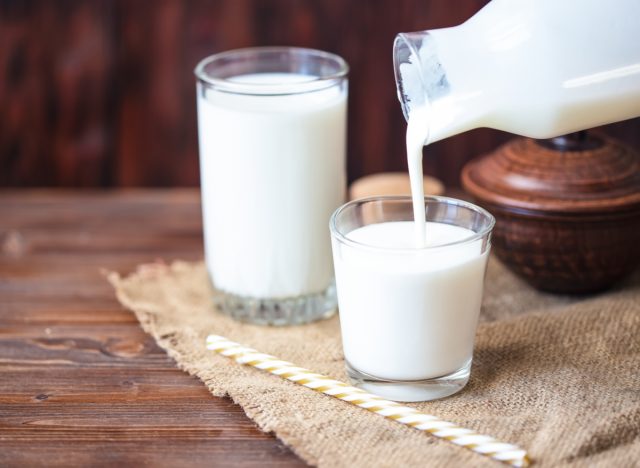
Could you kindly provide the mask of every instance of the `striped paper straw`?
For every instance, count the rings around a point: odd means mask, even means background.
[[[207,348],[232,359],[241,364],[252,366],[316,391],[347,402],[400,423],[431,434],[483,455],[515,467],[524,467],[530,464],[526,451],[514,445],[500,442],[492,437],[478,434],[473,431],[416,410],[393,401],[389,401],[342,382],[297,366],[291,363],[238,344],[218,335],[209,335],[206,340]]]

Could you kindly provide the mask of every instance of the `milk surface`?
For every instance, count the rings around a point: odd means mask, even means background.
[[[218,289],[237,295],[261,298],[282,298],[322,292],[331,284],[333,277],[329,236],[326,227],[331,214],[345,199],[345,160],[346,94],[337,87],[290,95],[245,95],[221,92],[198,84],[198,115],[200,158],[206,261],[212,280]],[[305,75],[267,73],[238,76],[231,81],[262,84],[268,90],[268,84],[297,83],[316,78]]]
[[[471,359],[483,288],[483,280],[488,252],[482,253],[482,239],[458,245],[442,246],[472,237],[474,232],[461,227],[431,222],[426,223],[426,249],[418,250],[414,247],[415,235],[414,222],[388,222],[364,226],[349,233],[347,238],[370,247],[382,247],[377,251],[334,245],[335,265],[345,358],[357,370],[381,378],[393,380],[423,380],[447,375],[463,367]]]

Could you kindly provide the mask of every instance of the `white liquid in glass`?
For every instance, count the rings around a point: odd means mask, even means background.
[[[440,223],[427,222],[425,244],[432,249],[414,250],[415,236],[414,222],[405,221],[374,224],[355,229],[347,235],[349,239],[371,246],[390,249],[374,252],[349,247],[337,248],[335,262],[345,358],[355,369],[377,377],[393,380],[422,380],[443,376],[456,371],[468,363],[472,356],[475,333],[482,295],[484,273],[488,252],[482,253],[482,240],[437,249],[432,247],[470,238],[474,232],[461,227]]]
[[[329,236],[326,228],[331,214],[345,199],[345,165],[346,93],[337,86],[306,93],[283,95],[246,95],[222,92],[198,85],[198,117],[206,263],[213,281],[218,289],[237,295],[261,298],[282,298],[322,292],[330,285],[333,275]],[[232,81],[265,84],[297,83],[310,80],[309,75],[262,73],[235,77]]]

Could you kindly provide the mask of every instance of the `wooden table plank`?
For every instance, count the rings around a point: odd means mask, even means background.
[[[162,259],[202,259],[202,243],[199,192],[189,189],[173,190],[128,190],[108,192],[91,191],[19,190],[0,192],[0,466],[185,466],[199,464],[219,466],[305,466],[301,460],[270,435],[260,432],[237,405],[226,399],[212,397],[201,382],[177,369],[172,361],[140,328],[134,316],[119,305],[101,270],[131,271],[137,264]]]

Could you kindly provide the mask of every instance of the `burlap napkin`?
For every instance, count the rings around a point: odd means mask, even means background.
[[[419,409],[493,437],[525,447],[538,466],[563,466],[618,467],[637,466],[640,455],[640,273],[606,294],[583,297],[555,296],[534,291],[492,259],[488,271],[482,317],[478,331],[471,380],[462,392],[444,400],[414,405]],[[109,277],[122,304],[134,311],[144,329],[173,357],[181,368],[199,377],[215,396],[230,395],[264,431],[272,431],[308,463],[325,467],[432,466],[501,466],[497,463],[454,445],[257,370],[239,365],[204,348],[205,335],[214,333],[338,379],[345,379],[338,318],[300,327],[270,328],[237,323],[213,310],[211,290],[203,264],[178,262],[170,266],[159,264],[141,266],[137,272],[123,279],[114,273]]]

